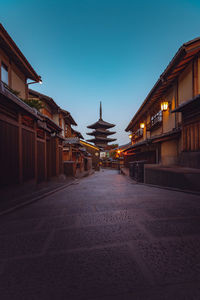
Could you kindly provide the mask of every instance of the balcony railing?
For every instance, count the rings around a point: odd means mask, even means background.
[[[136,140],[142,137],[143,137],[143,130],[144,129],[140,128],[138,130],[133,133],[133,140]]]
[[[151,116],[151,120],[147,125],[147,131],[151,131],[155,129],[156,129],[162,125],[162,121],[163,121],[162,117],[162,113],[161,111],[159,112],[155,115],[152,118]]]

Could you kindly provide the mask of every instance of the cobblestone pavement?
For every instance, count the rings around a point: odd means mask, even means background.
[[[0,299],[19,300],[61,299],[68,300],[75,299],[124,300],[173,299],[177,300],[200,299],[200,201],[199,196],[141,185],[135,184],[125,176],[119,175],[117,171],[105,170],[83,179],[76,184],[54,194],[4,216],[0,217]]]

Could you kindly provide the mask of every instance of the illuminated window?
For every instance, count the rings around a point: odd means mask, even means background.
[[[8,85],[8,68],[3,62],[1,65],[1,80]]]

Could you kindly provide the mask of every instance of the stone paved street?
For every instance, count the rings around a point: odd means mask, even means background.
[[[0,224],[0,299],[19,300],[62,299],[68,300],[75,299],[109,300],[150,299],[200,299],[200,196],[136,184],[126,177],[113,170],[105,170],[83,179],[77,183],[36,202],[1,217]]]

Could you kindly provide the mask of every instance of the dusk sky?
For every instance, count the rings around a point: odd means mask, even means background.
[[[86,127],[99,119],[99,102],[102,101],[104,120],[115,124],[117,143],[122,144],[129,142],[128,134],[124,131],[131,119],[142,103],[145,98],[180,46],[184,43],[200,35],[200,1],[170,0],[166,1],[90,0],[56,1],[0,0],[0,21],[29,61],[38,74],[42,76],[43,85],[35,84],[30,87],[53,98],[59,106],[71,112],[78,125],[75,129],[81,131],[85,139],[92,138],[85,133],[90,131]]]

